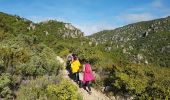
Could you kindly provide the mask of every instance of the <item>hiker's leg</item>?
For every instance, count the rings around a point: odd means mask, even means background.
[[[68,70],[70,66],[70,61],[67,61],[66,64],[66,69]]]
[[[81,80],[79,80],[79,88],[82,88],[83,86],[83,81]]]
[[[79,72],[77,72],[77,82],[80,83],[79,74]]]
[[[77,73],[74,73],[73,77],[74,75],[74,81],[77,82]]]
[[[72,78],[71,74],[72,76],[71,68],[70,61],[67,61],[66,70],[67,68],[68,75],[71,79]]]
[[[76,81],[76,73],[73,73],[72,76],[74,81]]]
[[[71,68],[69,68],[68,72],[69,72],[68,76],[72,79],[73,79],[73,74]]]
[[[79,79],[79,74],[80,73],[76,72],[76,81],[78,85]]]
[[[87,88],[86,90],[87,84],[87,80],[83,85],[83,89],[87,91],[88,92]]]
[[[90,82],[91,81],[87,81],[87,86],[89,91],[91,91]]]

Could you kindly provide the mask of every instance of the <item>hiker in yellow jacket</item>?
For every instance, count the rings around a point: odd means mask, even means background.
[[[80,66],[81,66],[79,61],[75,54],[73,54],[73,60],[71,64],[71,66],[73,78],[74,81],[78,83],[76,84],[79,84],[79,70]]]

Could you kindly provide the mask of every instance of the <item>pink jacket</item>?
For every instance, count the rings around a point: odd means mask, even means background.
[[[83,67],[84,70],[82,71],[84,71],[83,82],[90,81],[94,80],[95,79],[92,73],[91,67],[90,64],[84,64]]]

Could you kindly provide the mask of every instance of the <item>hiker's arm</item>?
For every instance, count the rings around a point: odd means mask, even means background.
[[[83,74],[85,71],[85,65],[83,65]]]
[[[90,67],[90,71],[93,72],[91,68],[91,65]]]

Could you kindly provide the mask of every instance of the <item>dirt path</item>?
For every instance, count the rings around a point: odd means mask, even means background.
[[[110,99],[105,95],[99,91],[98,91],[93,88],[92,89],[92,93],[90,96],[87,92],[87,91],[82,88],[79,88],[79,86],[68,77],[68,73],[65,69],[61,71],[63,72],[62,73],[64,77],[70,79],[73,83],[74,84],[78,87],[78,90],[82,95],[83,96],[83,100],[112,100]],[[65,62],[62,58],[58,57],[57,56],[57,60],[64,65]],[[80,78],[81,80],[83,75],[81,74],[80,74]]]

